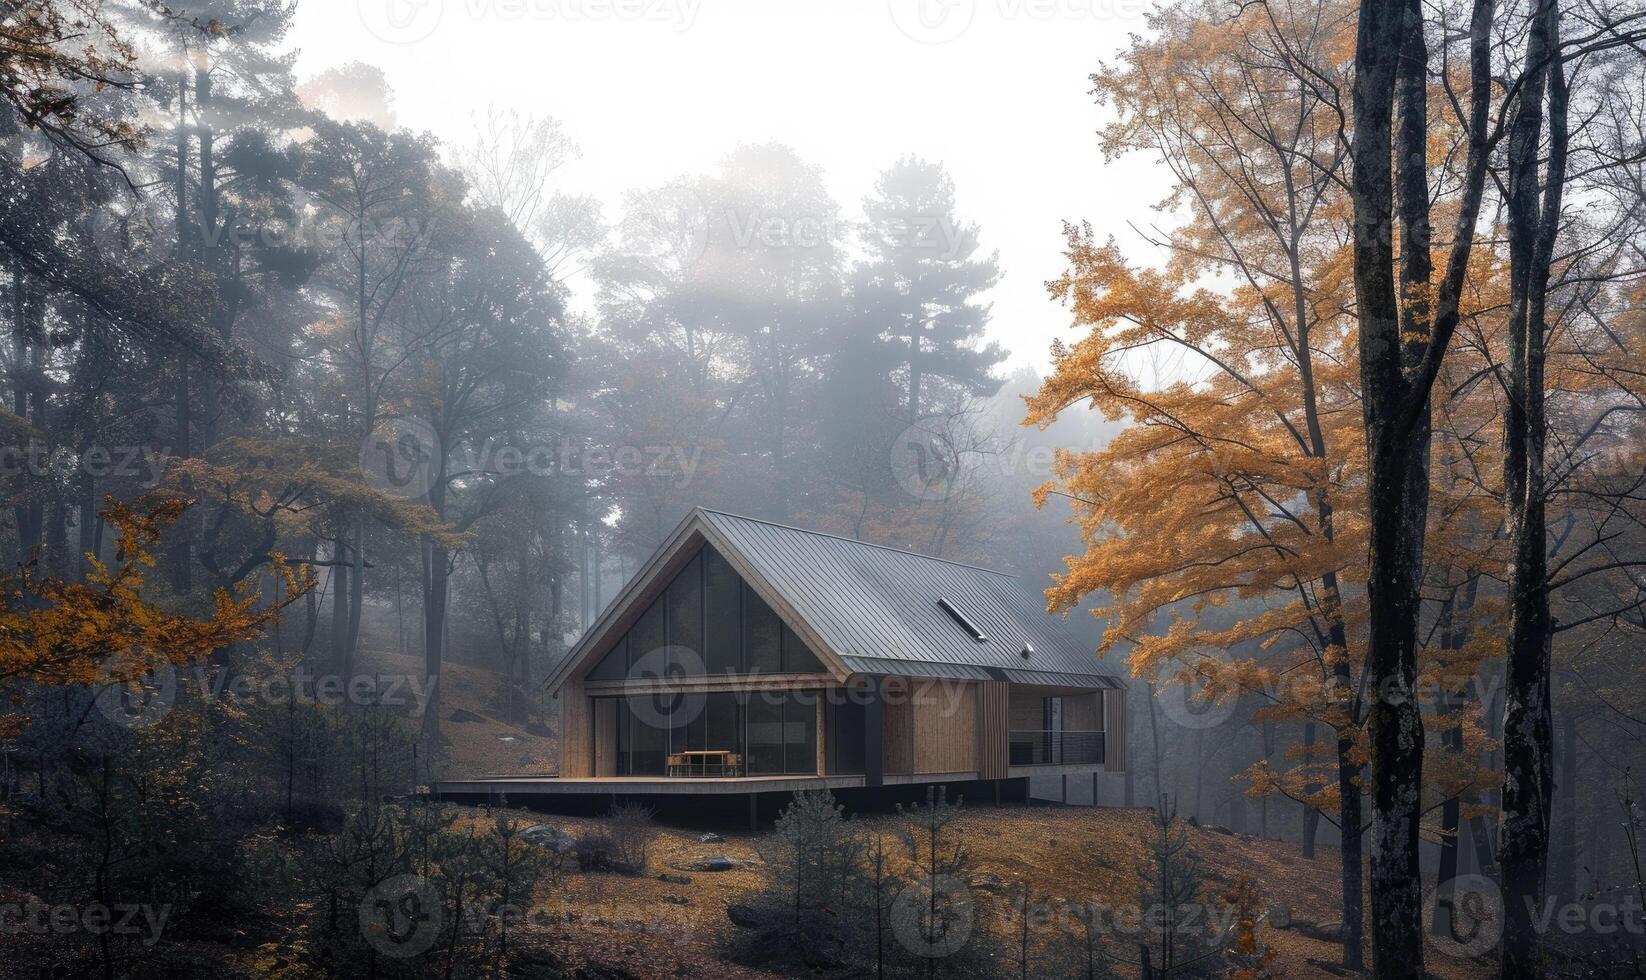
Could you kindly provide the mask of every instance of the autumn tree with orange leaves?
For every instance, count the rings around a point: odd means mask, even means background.
[[[1062,455],[1056,480],[1040,494],[1068,496],[1087,545],[1047,593],[1052,609],[1067,612],[1091,594],[1109,595],[1104,652],[1129,646],[1133,675],[1172,683],[1206,682],[1210,698],[1252,697],[1262,719],[1298,723],[1303,739],[1285,772],[1254,768],[1254,792],[1282,792],[1325,814],[1342,833],[1343,962],[1362,966],[1362,850],[1365,699],[1357,667],[1366,614],[1363,589],[1365,444],[1358,396],[1343,105],[1354,27],[1353,5],[1297,3],[1254,6],[1231,18],[1201,6],[1174,7],[1153,17],[1151,37],[1135,41],[1120,65],[1093,76],[1098,97],[1114,106],[1118,118],[1103,134],[1107,155],[1147,152],[1167,163],[1176,185],[1166,205],[1187,213],[1182,226],[1144,233],[1168,255],[1161,269],[1141,268],[1083,226],[1066,229],[1068,271],[1049,287],[1089,335],[1054,352],[1055,371],[1029,405],[1028,422],[1043,426],[1082,403],[1130,425],[1101,452]]]
[[[88,570],[83,581],[67,581],[42,575],[33,563],[0,581],[0,681],[53,685],[102,685],[131,683],[163,662],[177,667],[196,663],[236,643],[260,638],[290,604],[300,600],[312,586],[312,576],[291,569],[279,555],[272,556],[273,570],[283,585],[280,601],[269,603],[255,589],[217,590],[209,617],[197,618],[167,610],[143,595],[147,574],[155,565],[153,553],[164,533],[191,505],[181,494],[159,494],[130,505],[112,500],[102,516],[118,533],[119,540],[112,566],[87,555]],[[15,724],[23,720],[10,715],[5,719]]]

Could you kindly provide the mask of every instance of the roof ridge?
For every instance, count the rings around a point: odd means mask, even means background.
[[[1016,582],[1024,582],[1020,576],[988,567],[925,554],[905,549],[769,520],[699,506],[694,509],[698,512],[764,525],[844,542],[926,560],[984,572]]]

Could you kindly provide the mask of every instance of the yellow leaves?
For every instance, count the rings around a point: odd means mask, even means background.
[[[455,550],[467,546],[468,538],[451,528],[426,504],[369,485],[360,467],[358,447],[297,438],[275,439],[234,438],[214,446],[210,459],[177,460],[167,469],[167,485],[174,488],[188,487],[210,500],[237,507],[251,516],[271,519],[284,530],[302,533],[313,531],[315,525],[345,514],[349,519],[364,515],[387,527],[413,535],[426,536],[444,548]]]
[[[19,678],[43,684],[88,684],[101,680],[127,680],[145,672],[157,656],[175,665],[192,663],[233,644],[261,636],[290,603],[300,600],[313,586],[312,574],[294,572],[277,555],[272,570],[282,584],[280,600],[269,603],[249,587],[235,594],[219,589],[210,618],[200,619],[171,612],[143,598],[144,570],[153,566],[152,550],[160,543],[163,532],[182,515],[189,502],[179,494],[160,492],[144,498],[135,506],[112,501],[102,517],[119,533],[116,565],[109,567],[89,557],[85,581],[70,582],[41,575],[34,564],[0,581],[5,610],[0,611],[0,680]]]

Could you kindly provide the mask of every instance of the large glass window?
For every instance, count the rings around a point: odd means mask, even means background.
[[[783,700],[757,694],[750,697],[747,708],[748,770],[751,775],[783,774],[784,768]]]
[[[782,649],[783,671],[787,673],[823,673],[824,669],[822,664],[786,623],[782,627]]]
[[[621,637],[611,650],[588,676],[592,680],[622,680],[626,677],[629,665],[627,657],[628,635]]]
[[[639,663],[649,675],[707,672],[711,676],[738,674],[825,673],[822,663],[767,603],[744,582],[725,557],[706,545],[677,575],[664,592],[646,610],[613,649],[588,675],[589,681],[625,680]],[[697,657],[671,656],[667,661],[655,654],[668,646],[694,651]]]
[[[814,694],[790,695],[784,706],[785,773],[815,773],[817,769],[817,724],[818,700]]]
[[[690,759],[682,764],[698,763],[716,767],[733,762],[718,753],[736,755],[736,772],[749,772],[743,701],[750,695],[724,692],[705,695],[684,695],[680,693],[617,698],[617,775],[622,776],[668,776],[668,757],[689,753],[715,753],[711,758]],[[777,749],[774,772],[783,772],[782,702],[779,702],[775,733]],[[807,771],[817,771],[815,760]]]
[[[750,775],[809,774],[817,772],[816,745],[816,695],[760,693],[748,696],[747,727],[749,769]]]
[[[749,674],[770,674],[781,673],[783,669],[781,642],[781,621],[775,612],[745,583],[743,599],[745,668]]]
[[[703,548],[703,566],[705,625],[705,659],[709,675],[743,673],[741,651],[741,597],[742,581],[725,558],[712,548]]]
[[[654,677],[667,666],[657,654],[666,644],[666,610],[662,599],[653,603],[640,618],[630,632],[628,638],[630,665],[643,664]]]
[[[666,593],[668,645],[676,649],[670,663],[671,670],[692,674],[701,674],[704,669],[704,637],[702,559],[700,552],[677,576]]]
[[[620,699],[618,710],[619,773],[623,775],[646,776],[661,776],[666,774],[666,759],[669,746],[668,729],[658,723],[668,715],[660,715],[658,709],[667,705],[666,700],[648,698]]]

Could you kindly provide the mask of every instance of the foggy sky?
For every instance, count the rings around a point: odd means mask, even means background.
[[[491,105],[558,117],[583,155],[559,173],[556,189],[597,194],[615,220],[623,191],[706,170],[739,142],[783,141],[826,170],[830,191],[851,216],[881,170],[907,152],[943,162],[955,180],[960,212],[982,225],[984,247],[999,250],[1005,278],[989,298],[996,304],[991,336],[1013,352],[1012,365],[1045,366],[1047,346],[1055,336],[1070,337],[1067,315],[1048,299],[1042,284],[1062,271],[1060,221],[1088,219],[1147,260],[1145,246],[1125,223],[1147,224],[1166,187],[1161,168],[1140,158],[1105,167],[1094,135],[1105,114],[1089,97],[1088,75],[1144,25],[1141,0],[568,0],[304,0],[291,41],[300,51],[299,78],[358,59],[382,67],[395,91],[398,121],[459,145],[472,136],[474,114]]]

